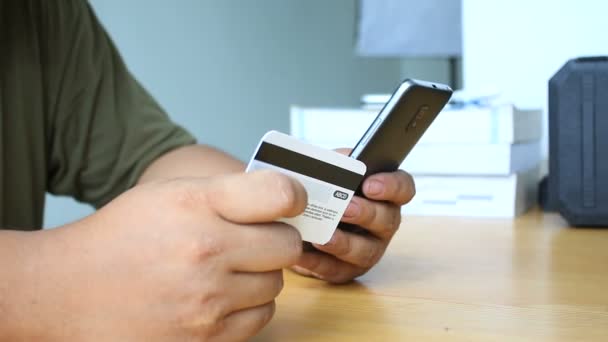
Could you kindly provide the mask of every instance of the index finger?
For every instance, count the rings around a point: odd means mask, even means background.
[[[303,186],[296,180],[278,172],[267,170],[263,170],[250,173],[233,174],[215,178],[209,183],[205,193],[208,205],[223,218],[229,221],[237,223],[254,223],[271,222],[280,218],[296,216],[303,212],[307,204],[307,193]]]
[[[341,154],[349,156],[352,151],[352,148],[337,148],[333,150]]]
[[[369,199],[389,202],[400,206],[410,202],[416,193],[414,179],[410,174],[402,170],[398,170],[394,172],[380,173],[369,176],[364,182],[362,188],[364,195]]]
[[[231,269],[235,271],[244,272],[264,272],[281,269],[295,264],[299,258],[302,252],[302,240],[298,231],[294,228],[286,224],[280,223],[268,223],[263,224],[234,225],[234,229],[228,229],[226,232],[228,240],[230,240],[231,248],[226,252],[226,256]]]

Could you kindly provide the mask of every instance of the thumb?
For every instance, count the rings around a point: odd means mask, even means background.
[[[335,151],[341,154],[349,156],[352,150],[351,148],[338,148],[333,151]]]
[[[207,202],[217,213],[225,219],[237,223],[257,223],[274,221],[280,218],[297,216],[303,212],[307,204],[307,194],[303,186],[296,180],[278,172],[267,170],[263,170],[250,173],[242,173],[218,177],[211,181],[207,190]]]

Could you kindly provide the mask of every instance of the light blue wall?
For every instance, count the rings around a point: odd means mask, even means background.
[[[456,61],[455,68],[455,84],[450,84],[452,80],[450,78],[452,72],[450,62],[448,58],[433,57],[435,58],[404,58],[401,63],[401,72],[402,78],[414,78],[436,82],[442,83],[450,85],[455,89],[460,89],[462,82],[462,62],[460,58]]]
[[[276,0],[243,1],[231,0],[128,0],[91,0],[98,15],[116,42],[132,71],[168,111],[174,120],[191,130],[201,142],[215,145],[243,159],[248,157],[260,136],[269,129],[288,131],[288,111],[291,104],[318,106],[354,106],[363,92],[391,92],[401,77],[401,63],[397,60],[367,59],[354,57],[354,42],[356,5],[354,0],[327,1],[323,0],[292,1]],[[91,212],[90,208],[74,204],[71,200],[48,197],[45,226],[52,227],[78,218]]]

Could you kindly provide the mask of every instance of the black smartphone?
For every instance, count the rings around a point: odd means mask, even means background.
[[[411,79],[405,79],[395,91],[351,152],[350,156],[361,161],[367,166],[366,177],[375,173],[396,171],[433,121],[448,102],[453,92],[449,86],[443,84]],[[350,231],[362,233],[363,230],[353,225],[341,223],[339,228]],[[355,195],[363,196],[360,186]]]
[[[452,94],[452,89],[447,85],[411,79],[406,79],[395,91],[351,152],[350,156],[363,162],[367,167],[366,176],[381,172],[389,172],[396,171],[433,121],[448,102]]]

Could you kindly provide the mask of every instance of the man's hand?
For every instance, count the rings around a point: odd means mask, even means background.
[[[42,256],[54,256],[40,260],[31,283],[28,301],[15,305],[30,308],[37,325],[40,335],[34,335],[33,340],[55,331],[58,340],[83,340],[92,339],[114,341],[138,340],[143,341],[203,340],[232,341],[243,340],[253,335],[269,321],[274,311],[274,300],[283,287],[282,268],[292,266],[302,254],[301,236],[293,227],[273,221],[279,218],[296,216],[303,211],[307,203],[306,192],[300,184],[285,176],[274,172],[262,171],[249,174],[239,174],[201,179],[182,179],[147,183],[124,193],[94,215],[72,225],[44,232],[48,235],[39,252]]]
[[[380,260],[393,236],[399,227],[401,220],[400,207],[410,201],[415,194],[415,187],[413,179],[408,173],[400,170],[392,173],[381,173],[368,177],[363,184],[363,192],[366,198],[354,197],[342,218],[342,222],[355,224],[365,229],[369,234],[364,235],[352,233],[337,229],[329,242],[324,245],[312,245],[319,251],[312,251],[304,252],[297,264],[291,268],[299,274],[316,277],[332,283],[342,283],[347,282],[365,273]]]

